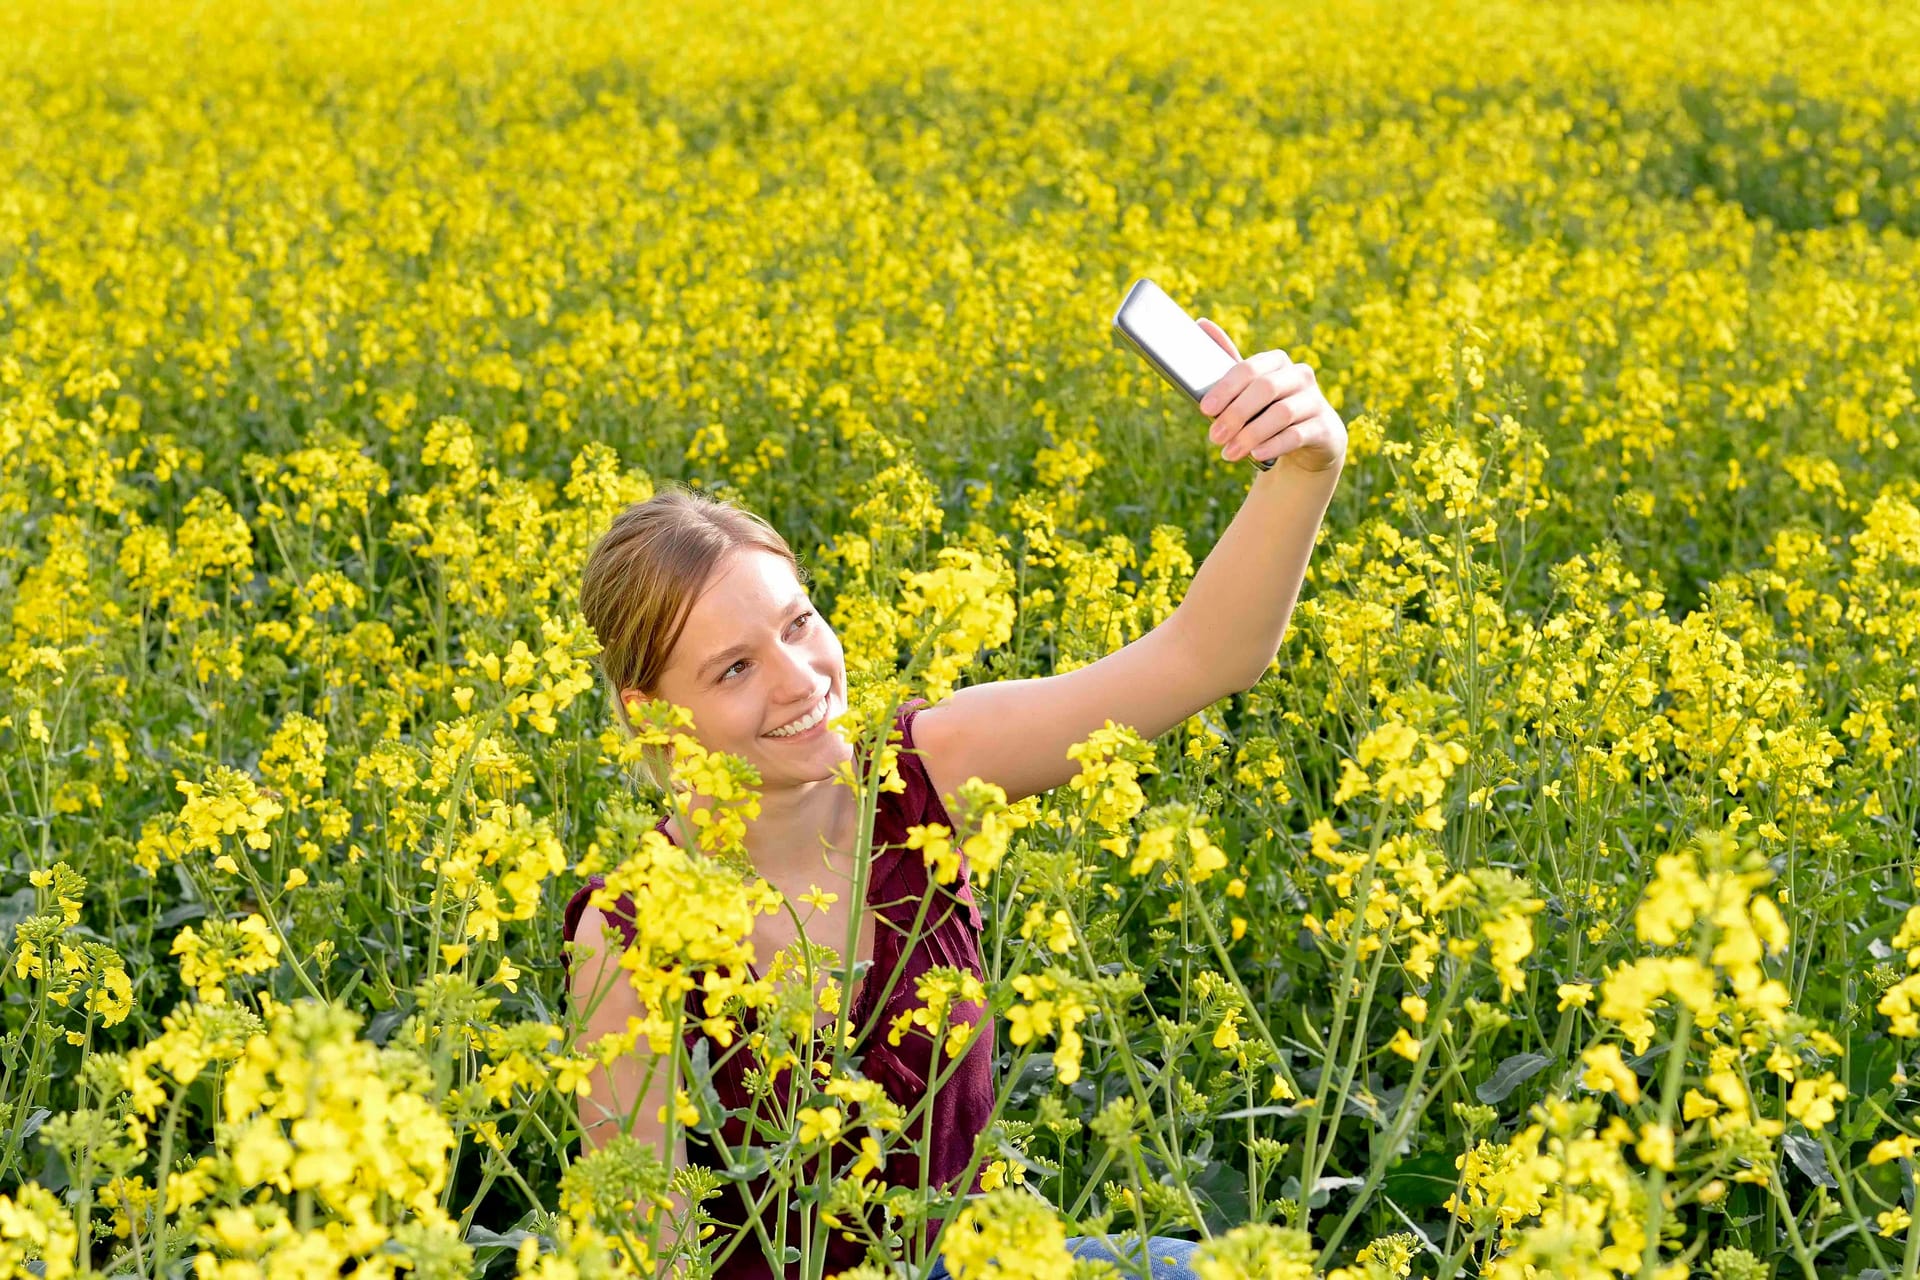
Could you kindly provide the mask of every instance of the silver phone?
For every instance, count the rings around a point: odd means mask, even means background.
[[[1149,278],[1139,278],[1130,287],[1112,320],[1115,341],[1134,350],[1170,384],[1197,404],[1237,361],[1205,332],[1186,311]],[[1249,456],[1247,460],[1263,472],[1274,465]]]

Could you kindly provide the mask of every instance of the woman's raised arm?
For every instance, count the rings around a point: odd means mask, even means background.
[[[952,795],[969,776],[998,784],[1012,802],[1068,782],[1080,768],[1065,752],[1111,719],[1152,740],[1215,701],[1256,684],[1280,649],[1321,524],[1343,468],[1347,441],[1344,423],[1323,397],[1311,368],[1273,350],[1242,359],[1219,327],[1203,319],[1200,325],[1239,361],[1212,388],[1200,406],[1213,419],[1212,434],[1228,459],[1251,455],[1275,465],[1257,473],[1243,506],[1198,570],[1180,604],[1158,628],[1086,667],[1057,675],[968,686],[915,718],[915,740],[930,779],[942,796]]]

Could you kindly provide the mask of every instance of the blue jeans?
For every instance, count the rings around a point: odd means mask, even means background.
[[[1191,1266],[1191,1258],[1199,1243],[1165,1236],[1152,1236],[1147,1239],[1147,1258],[1143,1263],[1137,1234],[1123,1233],[1106,1237],[1113,1243],[1111,1249],[1101,1237],[1081,1236],[1069,1237],[1066,1242],[1067,1251],[1077,1257],[1114,1261],[1123,1276],[1140,1275],[1155,1280],[1195,1280],[1196,1275]],[[936,1259],[930,1280],[951,1280],[943,1257]]]

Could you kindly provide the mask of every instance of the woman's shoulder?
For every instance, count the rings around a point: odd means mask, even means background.
[[[900,732],[895,767],[905,785],[893,806],[906,825],[938,823],[953,831],[954,824],[926,769],[913,729],[915,719],[932,704],[925,697],[914,697],[904,702],[896,713],[895,723]]]
[[[605,887],[605,876],[598,874],[590,875],[575,891],[564,908],[562,925],[563,939],[569,943],[574,941],[589,907],[595,905],[592,901],[593,895]],[[604,916],[624,935],[625,944],[631,945],[638,933],[635,919],[636,905],[629,895],[622,894],[614,902],[611,909],[602,908]]]
[[[953,819],[924,767],[913,732],[913,722],[931,703],[922,696],[906,700],[896,713],[895,722],[900,731],[895,767],[905,787],[897,793],[883,792],[876,813],[876,839],[890,845],[885,873],[878,882],[885,895],[899,902],[916,902],[936,880],[922,851],[904,847],[914,827],[944,826],[952,851],[948,880],[942,884],[943,890],[960,904],[960,913],[943,912],[936,916],[936,928],[953,928],[962,920],[976,933],[984,924],[971,882],[970,870]]]

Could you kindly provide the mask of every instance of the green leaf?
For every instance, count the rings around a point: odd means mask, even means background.
[[[1816,1185],[1829,1188],[1837,1188],[1838,1184],[1828,1166],[1824,1150],[1817,1141],[1803,1133],[1787,1133],[1782,1140],[1784,1148],[1791,1162]]]
[[[1393,1201],[1410,1209],[1420,1209],[1438,1207],[1453,1193],[1458,1175],[1453,1155],[1443,1151],[1436,1151],[1396,1163],[1383,1179],[1382,1192]]]
[[[1553,1059],[1537,1053],[1524,1052],[1509,1056],[1497,1066],[1492,1076],[1475,1089],[1476,1096],[1482,1103],[1493,1105],[1505,1100],[1518,1086],[1550,1065]]]

